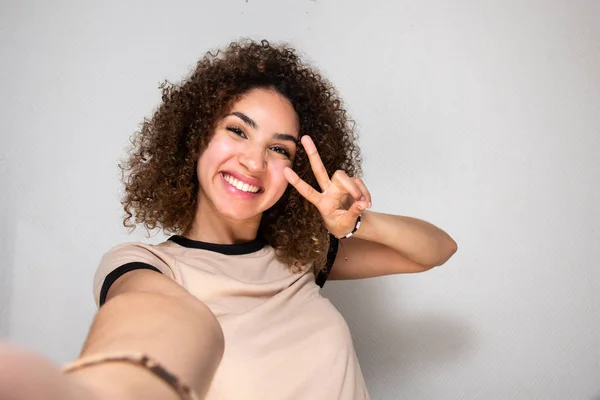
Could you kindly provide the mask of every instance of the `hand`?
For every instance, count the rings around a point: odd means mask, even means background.
[[[0,399],[21,400],[45,400],[49,399],[72,400],[97,400],[110,398],[102,395],[93,387],[83,383],[73,376],[62,374],[60,369],[42,355],[23,350],[7,343],[0,342]],[[104,386],[111,386],[107,382],[103,382]],[[99,383],[98,387],[104,387]]]
[[[285,177],[291,185],[295,187],[298,192],[310,202],[316,206],[322,217],[329,232],[338,237],[344,236],[352,231],[360,214],[367,208],[371,208],[371,196],[364,182],[359,178],[351,178],[343,170],[337,170],[330,179],[316,148],[315,144],[309,136],[305,135],[301,138],[301,142],[308,156],[311,167],[322,192],[317,191],[304,181],[290,168],[286,168],[283,172]]]

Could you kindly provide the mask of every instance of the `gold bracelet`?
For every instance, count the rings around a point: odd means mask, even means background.
[[[167,370],[157,362],[146,355],[142,354],[131,353],[123,354],[96,355],[80,358],[68,364],[62,368],[62,373],[70,373],[88,367],[111,362],[124,362],[143,367],[161,379],[180,395],[181,400],[200,400],[193,389],[180,382],[178,378]]]

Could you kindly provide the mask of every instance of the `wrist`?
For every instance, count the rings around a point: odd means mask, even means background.
[[[197,396],[186,389],[184,394],[178,393],[179,380],[174,376],[161,367],[159,368],[167,374],[156,373],[152,365],[160,365],[151,360],[148,366],[140,361],[143,357],[132,354],[128,355],[124,353],[112,355],[85,356],[75,361],[62,369],[64,375],[95,395],[94,400],[122,399],[131,400],[142,398],[158,398],[166,400],[176,400],[180,399],[195,400]]]
[[[333,233],[329,232],[331,234],[337,239],[339,240],[346,239],[350,237],[354,236],[360,227],[362,222],[362,215],[359,215],[356,220],[354,226],[351,231],[341,236],[334,235]]]
[[[361,221],[360,228],[353,235],[354,238],[371,241],[375,241],[373,234],[370,230],[371,230],[372,224],[373,212],[368,210],[364,210],[361,215]]]

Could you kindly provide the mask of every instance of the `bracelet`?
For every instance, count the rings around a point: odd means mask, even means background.
[[[351,232],[346,235],[342,237],[335,237],[338,239],[345,239],[351,237],[359,228],[361,224],[361,215],[359,215],[357,219],[356,223],[353,230]]]
[[[68,364],[61,369],[62,373],[68,373],[88,367],[110,362],[125,362],[139,366],[144,368],[168,384],[171,388],[177,392],[181,400],[200,400],[193,389],[180,382],[178,378],[167,370],[157,362],[146,355],[142,354],[131,354],[114,354],[83,357]]]

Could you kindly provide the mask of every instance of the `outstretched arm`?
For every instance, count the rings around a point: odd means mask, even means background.
[[[91,328],[81,356],[86,357],[118,353],[124,354],[144,353],[159,363],[183,383],[193,388],[202,398],[207,391],[223,353],[223,336],[219,323],[208,308],[175,282],[161,274],[146,270],[134,270],[120,277],[110,288],[106,302],[100,309]],[[89,367],[66,374],[61,374],[58,368],[40,356],[20,351],[12,347],[0,347],[0,398],[38,400],[54,398],[64,400],[103,400],[116,399],[129,400],[138,399],[175,400],[179,398],[175,391],[163,381],[144,368],[126,363],[112,362]]]

